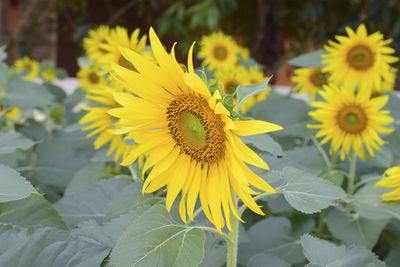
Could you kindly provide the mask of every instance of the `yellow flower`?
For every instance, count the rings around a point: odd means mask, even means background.
[[[229,68],[236,64],[238,59],[237,56],[238,51],[238,47],[234,40],[230,37],[218,32],[207,36],[203,36],[200,42],[200,50],[198,54],[199,58],[204,58],[203,65],[208,65],[211,70]]]
[[[101,25],[95,29],[89,30],[88,34],[89,36],[83,40],[83,46],[85,50],[87,57],[94,62],[98,64],[109,52],[103,47],[108,44],[108,39],[110,35],[110,30],[109,26],[103,25]]]
[[[323,69],[323,71],[331,73],[330,79],[337,84],[343,83],[350,88],[357,88],[360,90],[369,89],[381,90],[382,84],[382,79],[390,79],[390,64],[398,61],[397,57],[391,56],[396,50],[387,46],[392,40],[384,40],[382,34],[378,32],[368,35],[365,25],[361,24],[355,33],[351,28],[346,27],[347,36],[335,36],[339,43],[331,41],[324,48],[329,52],[321,57],[323,57],[322,63],[327,64]]]
[[[388,188],[395,188],[392,192],[385,193],[381,196],[384,201],[395,201],[400,200],[400,166],[396,166],[388,169],[387,169],[383,175],[382,179],[375,184],[375,186],[383,187]]]
[[[390,133],[395,129],[383,127],[395,121],[389,114],[389,111],[381,110],[388,101],[389,96],[382,96],[370,99],[370,90],[362,90],[357,93],[351,88],[342,86],[340,89],[335,85],[332,84],[324,87],[319,93],[325,101],[312,101],[310,105],[318,109],[308,112],[310,116],[322,124],[315,125],[308,125],[309,128],[315,128],[320,129],[316,135],[317,139],[323,137],[321,144],[324,144],[331,140],[331,152],[337,152],[340,148],[340,156],[343,161],[348,155],[351,148],[361,159],[364,159],[364,144],[371,156],[374,157],[374,150],[381,150],[380,145],[385,143],[378,135],[378,133]]]
[[[147,35],[144,35],[139,39],[140,30],[139,28],[135,29],[129,37],[127,29],[119,26],[114,29],[112,29],[108,38],[108,45],[103,46],[105,50],[109,51],[109,54],[101,60],[102,64],[105,64],[105,67],[108,69],[111,63],[119,64],[127,68],[132,69],[134,65],[123,57],[120,51],[120,47],[130,48],[138,53],[143,53],[145,48],[147,39]]]
[[[55,69],[51,68],[49,68],[45,70],[40,74],[43,79],[48,82],[50,82],[56,79],[56,73]]]
[[[19,108],[15,107],[12,108],[8,110],[4,113],[4,117],[5,117],[12,120],[18,120],[20,118],[21,110]],[[2,104],[0,102],[0,113],[2,112],[4,108]]]
[[[14,66],[16,69],[24,74],[26,74],[25,77],[28,80],[32,80],[38,77],[39,71],[39,63],[35,60],[28,58],[30,57],[25,56],[23,59],[19,59],[14,62]]]
[[[238,136],[244,136],[263,133],[283,129],[278,125],[257,120],[233,121],[228,111],[221,102],[221,97],[217,90],[213,97],[201,78],[195,74],[192,61],[193,45],[190,49],[188,59],[188,72],[185,72],[177,62],[174,56],[167,53],[164,49],[154,30],[150,28],[150,40],[153,53],[159,65],[155,64],[130,49],[120,48],[124,57],[135,65],[136,72],[114,64],[112,68],[123,83],[125,88],[129,89],[130,93],[115,93],[114,98],[123,107],[110,110],[111,115],[120,118],[120,128],[117,132],[127,134],[126,138],[133,138],[138,144],[137,148],[131,151],[122,161],[121,165],[129,165],[146,152],[147,159],[143,168],[143,173],[152,168],[143,185],[143,193],[150,193],[166,186],[166,206],[169,211],[178,194],[182,193],[179,208],[181,219],[186,223],[186,213],[193,220],[193,212],[198,195],[204,212],[207,217],[220,232],[226,222],[227,228],[231,230],[230,218],[231,212],[240,220],[231,193],[231,188],[250,209],[259,214],[264,214],[251,196],[257,193],[250,188],[250,184],[259,189],[273,193],[274,189],[248,167],[246,163],[268,170],[268,165],[254,152],[243,143]]]
[[[220,69],[215,73],[215,76],[218,82],[218,85],[220,89],[225,93],[223,94],[234,94],[236,91],[237,86],[242,85],[248,84],[250,83],[249,78],[247,74],[247,70],[242,66],[238,65],[240,66],[234,66],[230,68]],[[235,94],[235,98],[236,100],[236,96]]]
[[[111,108],[120,107],[118,103],[114,101],[112,94],[116,91],[114,88],[106,87],[102,89],[90,91],[86,98],[102,105],[83,109],[89,112],[78,122],[81,124],[90,124],[82,130],[94,130],[87,135],[88,138],[98,134],[98,135],[94,143],[94,148],[98,149],[109,143],[110,145],[107,155],[108,156],[115,152],[114,157],[114,161],[118,161],[120,157],[129,152],[135,145],[130,145],[125,143],[121,135],[113,135],[111,132],[114,128],[113,124],[116,122],[117,118],[110,115],[108,112]]]
[[[82,89],[88,92],[95,90],[101,89],[106,85],[104,75],[105,73],[97,67],[95,66],[91,66],[93,67],[82,67],[77,74],[78,80],[79,78],[79,83]]]
[[[250,51],[249,49],[245,47],[237,46],[237,51],[238,49],[237,53],[242,57],[242,59],[246,60],[250,58]]]
[[[316,94],[323,86],[328,84],[329,74],[325,72],[320,68],[299,68],[294,71],[294,75],[291,79],[297,85],[293,89],[294,92],[304,93],[308,93],[308,94],[313,100]]]

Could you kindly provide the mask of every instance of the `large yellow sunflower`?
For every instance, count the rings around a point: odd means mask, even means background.
[[[382,199],[385,201],[395,201],[400,200],[400,166],[396,166],[390,168],[385,171],[381,180],[374,185],[376,186],[390,188],[396,188],[392,191],[387,193],[382,194]]]
[[[203,36],[200,42],[200,50],[198,54],[199,58],[204,58],[203,65],[208,65],[211,70],[229,68],[236,64],[238,60],[237,54],[239,53],[238,47],[234,40],[229,36],[225,35],[220,32],[216,32],[209,35]]]
[[[324,144],[331,140],[331,152],[337,152],[340,148],[340,156],[343,161],[348,155],[351,148],[361,159],[364,159],[364,144],[372,158],[374,155],[374,150],[380,150],[380,145],[386,143],[379,137],[378,133],[390,133],[395,129],[383,127],[395,121],[389,114],[389,111],[381,110],[388,101],[389,96],[381,96],[370,99],[370,90],[362,90],[357,93],[351,88],[345,87],[340,88],[332,84],[324,87],[319,93],[325,101],[312,101],[310,105],[318,109],[310,112],[309,115],[321,124],[315,125],[308,125],[308,127],[320,129],[316,135],[317,138],[324,137],[320,144]]]
[[[14,62],[14,68],[21,72],[21,73],[25,74],[25,78],[28,80],[32,80],[38,77],[39,71],[39,65],[38,61],[32,59],[26,56],[22,59],[19,59]]]
[[[130,88],[131,93],[115,93],[114,98],[122,107],[108,111],[112,116],[120,118],[120,133],[126,133],[128,138],[133,138],[139,146],[123,158],[122,165],[129,165],[145,152],[148,156],[143,171],[152,168],[143,185],[143,192],[148,193],[153,192],[165,186],[167,187],[166,206],[169,211],[178,194],[182,193],[179,209],[182,220],[186,222],[186,213],[193,221],[193,212],[198,195],[204,212],[207,217],[220,232],[226,222],[227,228],[231,231],[230,217],[232,212],[236,218],[240,219],[235,207],[235,202],[231,194],[231,188],[250,209],[259,214],[264,214],[251,196],[257,193],[250,188],[250,184],[259,189],[273,193],[274,189],[248,167],[246,163],[268,170],[268,165],[254,152],[243,143],[238,136],[244,136],[263,133],[283,129],[278,125],[262,121],[252,120],[240,121],[231,119],[230,114],[221,101],[221,96],[217,90],[213,96],[202,79],[195,74],[192,61],[193,45],[190,49],[188,59],[188,72],[184,71],[174,57],[174,53],[168,54],[164,49],[154,30],[150,28],[150,40],[152,49],[158,65],[153,63],[141,55],[129,49],[121,48],[122,53],[126,59],[133,63],[138,72],[132,71],[122,66],[114,64],[112,68],[126,88]]]
[[[102,105],[97,107],[82,108],[89,112],[84,116],[83,116],[79,122],[81,124],[90,124],[86,127],[82,129],[85,131],[94,130],[88,134],[87,137],[91,137],[98,134],[94,143],[95,149],[98,149],[109,143],[110,145],[107,156],[115,152],[113,160],[118,161],[120,157],[127,154],[130,150],[134,148],[134,145],[125,144],[125,143],[121,135],[114,135],[110,132],[114,129],[113,123],[114,125],[118,119],[107,113],[111,108],[120,107],[120,105],[114,100],[112,95],[116,90],[113,88],[105,87],[102,89],[94,90],[89,93],[86,98]]]
[[[108,39],[110,35],[110,30],[109,26],[105,25],[101,25],[95,29],[89,30],[88,34],[89,36],[83,40],[83,46],[85,50],[87,57],[91,60],[96,63],[98,63],[104,59],[104,57],[110,52],[107,50],[102,47],[108,44]]]
[[[330,78],[337,84],[343,83],[349,86],[349,88],[354,88],[358,87],[359,90],[368,89],[380,90],[382,83],[382,79],[390,79],[389,75],[390,63],[398,62],[398,58],[391,55],[396,51],[392,48],[386,46],[391,43],[392,39],[384,40],[383,35],[379,32],[368,35],[365,25],[361,24],[355,33],[351,28],[346,27],[347,36],[335,36],[339,43],[331,41],[324,47],[329,53],[322,55],[323,59],[322,62],[327,65],[322,70],[331,74]]]
[[[311,99],[314,99],[316,94],[323,86],[328,84],[329,73],[325,72],[320,68],[299,68],[294,71],[294,75],[291,79],[297,85],[293,88],[293,92],[306,93],[309,95]]]
[[[77,74],[81,88],[85,91],[89,92],[95,90],[102,89],[105,85],[105,72],[101,70],[98,66],[93,66],[89,67],[82,67]]]

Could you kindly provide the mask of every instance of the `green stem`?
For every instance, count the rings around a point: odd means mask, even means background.
[[[231,222],[232,230],[229,234],[230,242],[228,242],[227,266],[228,267],[236,267],[237,265],[237,259],[239,232],[239,221],[236,217],[232,216]],[[234,201],[235,205],[235,210],[237,207],[237,201]]]
[[[358,189],[360,187],[365,184],[369,182],[378,180],[382,178],[382,176],[375,176],[373,177],[367,178],[363,180],[360,181],[354,185],[354,190]]]
[[[319,237],[321,237],[324,231],[325,223],[325,219],[327,211],[327,209],[324,209],[320,212],[318,225],[316,231],[316,235]]]
[[[356,168],[356,163],[357,157],[354,151],[353,151],[350,157],[350,165],[349,170],[348,181],[347,192],[348,196],[352,196],[354,192],[355,188],[354,184],[355,180]],[[351,208],[350,204],[347,204],[346,211],[348,213],[350,213]]]
[[[328,156],[324,150],[318,142],[314,136],[311,136],[311,139],[314,144],[317,148],[323,158],[324,161],[329,171],[330,169],[331,171],[332,167],[331,161],[330,161]]]
[[[202,207],[199,207],[198,209],[194,211],[193,215],[193,219],[195,219],[202,211]]]
[[[133,167],[133,164],[131,164],[127,166],[131,174],[132,179],[135,181],[139,180],[138,179],[137,172]]]
[[[232,241],[229,235],[226,234],[222,232],[223,233],[218,232],[218,230],[214,228],[203,226],[191,226],[191,228],[195,228],[210,232],[217,234],[221,236],[226,240],[229,245]]]
[[[35,166],[23,166],[25,167],[21,167],[15,168],[15,171],[20,172],[28,171],[33,170],[33,167]]]
[[[337,152],[334,152],[331,157],[331,169],[329,170],[332,170],[336,168],[337,156]]]

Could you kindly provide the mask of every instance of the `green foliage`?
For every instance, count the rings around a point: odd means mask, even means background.
[[[288,63],[293,66],[297,67],[310,68],[317,68],[322,67],[325,65],[321,63],[322,58],[321,55],[327,52],[323,49],[319,49],[319,50],[301,55],[289,60]]]
[[[35,143],[27,138],[21,134],[17,132],[10,132],[6,133],[0,133],[0,155],[3,154],[8,154],[8,153],[16,151],[18,149],[26,150],[32,147]]]
[[[247,85],[239,85],[236,90],[237,98],[237,103],[235,109],[237,113],[240,108],[241,104],[247,99],[254,95],[256,95],[266,90],[270,79],[271,79],[271,77],[266,80],[262,82],[257,84]]]
[[[5,202],[27,198],[30,195],[34,195],[39,194],[30,183],[23,177],[18,173],[14,170],[4,165],[0,164],[0,203]]]

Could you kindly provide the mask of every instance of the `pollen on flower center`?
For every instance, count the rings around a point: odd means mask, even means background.
[[[226,59],[228,55],[227,52],[226,48],[223,46],[216,46],[213,51],[213,53],[216,59],[221,60],[221,61]]]
[[[364,45],[356,45],[349,50],[347,54],[347,61],[350,66],[358,70],[365,70],[373,66],[374,60],[374,55],[370,48]]]
[[[318,87],[322,87],[322,86],[327,84],[327,75],[320,70],[322,69],[315,69],[317,70],[313,71],[310,77],[310,81],[313,82],[311,83]]]
[[[177,146],[181,148],[181,153],[188,155],[191,159],[203,164],[217,162],[224,156],[225,150],[225,140],[224,123],[221,118],[221,115],[215,114],[213,110],[209,107],[207,100],[201,96],[193,94],[187,95],[178,95],[169,105],[167,109],[167,116],[169,131]]]
[[[340,128],[344,131],[351,134],[357,134],[362,132],[365,128],[367,124],[367,118],[362,108],[358,106],[344,106],[339,112],[337,118],[338,123]]]

